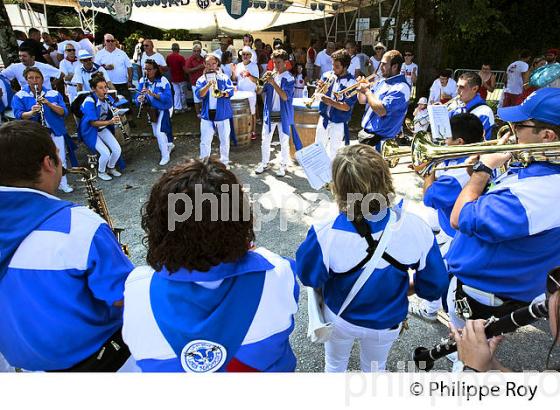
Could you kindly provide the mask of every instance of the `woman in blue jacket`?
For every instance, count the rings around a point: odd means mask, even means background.
[[[173,98],[170,84],[168,80],[162,76],[159,66],[153,59],[146,60],[144,68],[145,74],[139,81],[139,88],[141,91],[137,94],[136,100],[148,113],[154,135],[157,139],[161,155],[160,166],[166,165],[170,159],[170,153],[174,148],[170,116],[170,110],[173,105]]]

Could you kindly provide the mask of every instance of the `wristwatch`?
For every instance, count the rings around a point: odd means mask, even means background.
[[[493,174],[493,170],[490,167],[486,166],[483,162],[479,161],[475,163],[472,168],[473,172],[474,173],[478,172],[482,172],[486,173],[490,176],[494,175]]]

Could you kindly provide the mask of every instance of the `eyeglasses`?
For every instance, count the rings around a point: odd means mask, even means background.
[[[406,54],[405,52],[404,56],[406,57],[410,57],[414,55],[412,54]]]
[[[116,41],[113,39],[106,39],[105,42],[110,42],[111,43]]]
[[[533,124],[516,123],[512,123],[511,126],[512,129],[513,127],[514,132],[518,130],[516,129],[522,128],[526,128],[543,129],[544,127]]]
[[[64,51],[69,52],[74,52],[77,50],[73,49],[67,49]]]

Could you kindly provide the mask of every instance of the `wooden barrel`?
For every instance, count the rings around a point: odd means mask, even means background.
[[[316,129],[319,118],[319,104],[315,103],[309,108],[307,108],[304,103],[310,99],[298,98],[294,98],[293,101],[295,126],[298,132],[301,142],[304,147],[313,144],[315,141]],[[290,138],[290,153],[293,158],[295,154],[295,147],[293,144],[292,138]]]
[[[248,145],[251,141],[250,136],[252,119],[248,97],[249,92],[237,91],[231,99],[231,102],[233,114],[233,122],[238,146],[242,147]]]

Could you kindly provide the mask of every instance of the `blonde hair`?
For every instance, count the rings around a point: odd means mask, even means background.
[[[375,195],[379,200],[368,200],[369,214],[376,214],[391,206],[391,200],[394,195],[394,188],[389,168],[385,161],[373,147],[361,144],[347,146],[340,150],[334,160],[332,167],[333,191],[339,210],[350,216],[364,216],[362,210],[362,199],[368,195]]]

